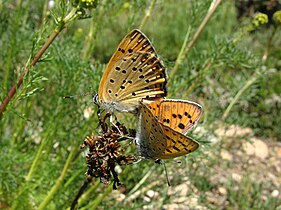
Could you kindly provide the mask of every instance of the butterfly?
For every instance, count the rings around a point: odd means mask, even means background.
[[[198,142],[189,137],[184,135],[199,119],[203,108],[198,104],[184,100],[162,99],[163,100],[158,100],[148,105],[144,104],[141,100],[140,104],[139,123],[136,138],[136,143],[138,146],[138,150],[143,158],[156,160],[169,159],[188,154],[196,150],[199,146]],[[192,116],[193,113],[196,116]],[[189,120],[192,119],[192,122]]]
[[[121,42],[112,56],[104,72],[99,85],[98,94],[94,97],[94,101],[99,104],[111,113],[115,111],[136,113],[139,105],[139,101],[144,98],[150,102],[160,97],[164,97],[167,93],[166,89],[167,77],[165,73],[166,69],[159,57],[158,57],[154,48],[149,40],[141,31],[135,29],[125,36],[125,37]]]

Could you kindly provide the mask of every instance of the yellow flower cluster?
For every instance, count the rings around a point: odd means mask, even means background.
[[[96,7],[97,1],[98,0],[81,0],[80,3],[82,7],[87,8],[92,8]]]
[[[268,16],[266,14],[262,13],[258,13],[252,22],[253,26],[256,28],[267,23],[268,21]]]
[[[273,14],[273,19],[276,23],[281,25],[281,10],[277,11]]]
[[[98,0],[73,0],[72,3],[72,4],[74,7],[78,7],[82,9],[88,9],[95,8],[97,6],[98,2]]]

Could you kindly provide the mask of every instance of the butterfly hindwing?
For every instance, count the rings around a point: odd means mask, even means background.
[[[161,101],[159,107],[159,112],[157,118],[158,116],[159,121],[177,131],[183,134],[186,134],[196,123],[199,119],[201,115],[202,111],[202,107],[199,104],[185,100],[165,99]]]
[[[166,100],[163,98],[159,98],[155,99],[155,100],[151,102],[151,101],[144,100],[145,103],[147,104],[149,105],[147,105],[152,113],[159,119],[160,104],[162,100]]]
[[[144,157],[146,158],[153,159],[158,155],[159,155],[166,149],[167,145],[166,139],[162,128],[159,122],[151,112],[147,106],[141,103],[140,107],[139,118],[138,131],[136,137],[136,142],[138,146],[140,154]]]
[[[145,103],[148,105],[144,105],[148,110],[142,111],[141,107],[141,111],[143,118],[141,124],[145,125],[140,133],[145,133],[146,131],[145,137],[153,133],[152,128],[150,124],[151,119],[154,119],[154,126],[160,126],[162,129],[162,133],[155,136],[160,137],[163,141],[165,147],[161,147],[162,152],[152,152],[155,148],[159,148],[158,145],[158,138],[154,138],[150,139],[141,137],[141,135],[139,139],[143,138],[143,142],[143,146],[146,146],[145,152],[142,151],[141,153],[145,158],[158,159],[167,159],[174,158],[180,156],[185,155],[194,151],[199,147],[198,143],[190,137],[184,135],[199,119],[202,111],[202,107],[198,104],[189,101],[183,100],[169,99],[159,98],[152,102],[146,100],[142,100],[142,104]],[[141,152],[142,145],[140,145],[139,149]],[[148,123],[151,127],[145,127]],[[147,117],[147,113],[149,116],[153,115],[153,117]]]
[[[196,150],[199,146],[199,145],[196,141],[191,138],[180,133],[166,125],[162,124],[162,128],[166,139],[167,145],[167,146],[164,151],[160,154],[156,156],[156,158],[161,159],[168,159],[177,157],[188,154]]]

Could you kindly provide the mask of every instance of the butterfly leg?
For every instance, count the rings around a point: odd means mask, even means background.
[[[102,132],[105,133],[108,131],[108,126],[105,122],[106,120],[110,115],[110,113],[106,112],[102,117],[102,112],[103,114],[104,110],[101,110],[99,107],[97,113],[97,114],[99,122],[98,126],[101,126]]]
[[[136,161],[134,162],[132,162],[132,164],[136,164],[142,161],[143,160],[145,159],[141,156],[138,156]]]
[[[116,116],[112,114],[110,116],[110,123],[118,130],[119,134],[123,137],[125,136],[123,132],[119,129],[118,125],[117,125],[113,122],[114,120],[118,122]]]

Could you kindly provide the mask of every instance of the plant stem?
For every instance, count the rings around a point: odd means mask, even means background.
[[[47,130],[45,137],[43,138],[39,147],[33,161],[32,162],[31,166],[28,173],[26,177],[26,182],[29,182],[31,179],[38,165],[38,163],[42,154],[42,152],[44,148],[48,141],[48,140],[53,139],[54,132],[55,130],[53,126],[50,126]]]
[[[84,46],[82,52],[82,56],[80,57],[84,60],[89,60],[92,52],[95,47],[96,36],[98,29],[103,21],[100,20],[104,17],[105,9],[105,5],[107,4],[107,0],[103,0],[98,8],[100,10],[97,12],[97,16],[96,18],[92,18],[89,31],[84,42]]]
[[[144,16],[140,25],[139,24],[139,29],[142,30],[142,29],[150,16],[151,16],[151,14],[156,2],[156,0],[152,0],[150,3],[149,7],[146,12],[145,16]]]
[[[97,207],[104,198],[111,192],[113,187],[112,184],[112,182],[103,193],[98,195],[98,197],[96,198],[86,206],[82,208],[80,208],[80,210],[84,210],[89,209],[93,210],[97,208]]]
[[[101,182],[97,181],[93,184],[95,185],[91,185],[90,189],[85,192],[80,198],[78,201],[78,206],[79,208],[85,203],[89,201],[91,195],[96,191],[100,184],[100,183]]]
[[[71,205],[71,209],[70,207],[71,210],[77,209],[77,206],[78,200],[81,196],[86,188],[88,187],[89,183],[89,181],[88,180],[84,180],[84,181],[78,192],[73,201]]]
[[[228,116],[230,112],[230,111],[234,105],[238,100],[243,93],[258,79],[259,75],[258,76],[256,72],[254,72],[249,78],[247,82],[245,84],[242,89],[239,90],[233,99],[228,106],[224,113],[223,112],[222,120],[225,120]],[[261,61],[262,66],[266,61],[268,57],[270,49],[271,44],[274,36],[276,32],[276,27],[275,27],[270,36],[268,40],[266,49]]]
[[[189,50],[190,50],[189,47],[185,47],[187,46],[187,44],[191,30],[191,27],[188,27],[187,33],[186,33],[184,41],[181,48],[180,53],[179,53],[177,58],[173,69],[170,75],[170,78],[172,78],[176,71],[177,71],[178,67],[182,62],[183,58],[187,55]],[[192,44],[193,46],[193,43]]]
[[[143,194],[154,187],[160,184],[160,181],[158,180],[155,181],[142,188],[138,191],[137,191],[132,194],[128,196],[127,197],[125,200],[126,203],[130,203],[131,202],[137,198],[141,195]]]
[[[188,39],[190,33],[190,29],[188,29],[186,35],[185,40],[183,44],[180,52],[175,63],[175,65],[173,69],[170,74],[170,79],[172,79],[176,73],[178,69],[178,67],[181,63],[183,59],[183,58],[187,57],[188,54],[194,45],[199,36],[205,27],[210,18],[214,13],[217,8],[221,2],[221,0],[213,0],[213,1],[209,9],[207,14],[201,23],[199,27],[192,38],[188,45],[186,40]]]
[[[24,78],[29,72],[32,67],[36,64],[44,53],[54,40],[56,38],[60,31],[55,30],[51,35],[47,41],[37,53],[34,57],[30,65],[24,68],[23,72],[20,75],[18,82],[12,86],[12,87],[9,91],[7,96],[4,99],[1,105],[0,106],[0,118],[2,117],[5,110],[7,106],[11,100],[14,96],[18,88],[22,85]]]
[[[33,58],[30,64],[25,67],[23,71],[20,75],[18,82],[12,86],[8,93],[9,94],[5,97],[0,106],[0,119],[1,119],[6,108],[9,103],[14,96],[18,88],[20,88],[23,82],[24,78],[29,72],[32,67],[36,65],[36,64],[48,48],[53,42],[58,35],[62,30],[67,23],[74,19],[77,9],[75,8],[73,8],[69,14],[59,23],[53,32],[45,43],[41,48],[36,54]]]
[[[141,186],[141,185],[145,183],[145,182],[150,176],[153,171],[155,171],[156,166],[153,166],[145,175],[138,183],[139,184],[136,184],[134,188],[127,194],[130,195],[136,192]]]
[[[274,28],[271,35],[268,40],[266,49],[262,58],[262,59],[261,63],[264,64],[268,57],[270,49],[271,44],[274,36],[277,30],[276,31],[277,27],[274,27]]]
[[[17,32],[19,29],[19,25],[21,17],[21,14],[23,11],[24,10],[22,6],[22,0],[19,3],[18,9],[13,26],[12,34],[10,38],[10,46],[9,46],[6,60],[6,64],[3,76],[4,77],[3,86],[3,87],[6,92],[8,83],[10,69],[12,64],[12,57],[14,56],[15,48],[17,37]]]
[[[244,92],[246,90],[256,81],[258,77],[257,76],[255,72],[240,90],[239,90],[223,114],[222,118],[223,122],[228,116],[230,111],[234,105],[238,100],[240,97]]]
[[[46,207],[49,203],[55,194],[59,189],[62,184],[63,181],[66,175],[67,170],[68,170],[70,165],[72,162],[73,157],[77,151],[77,149],[73,148],[75,149],[72,149],[68,156],[68,158],[61,173],[61,174],[57,180],[55,184],[49,192],[48,194],[42,203],[39,205],[38,210],[42,210],[47,208]]]

